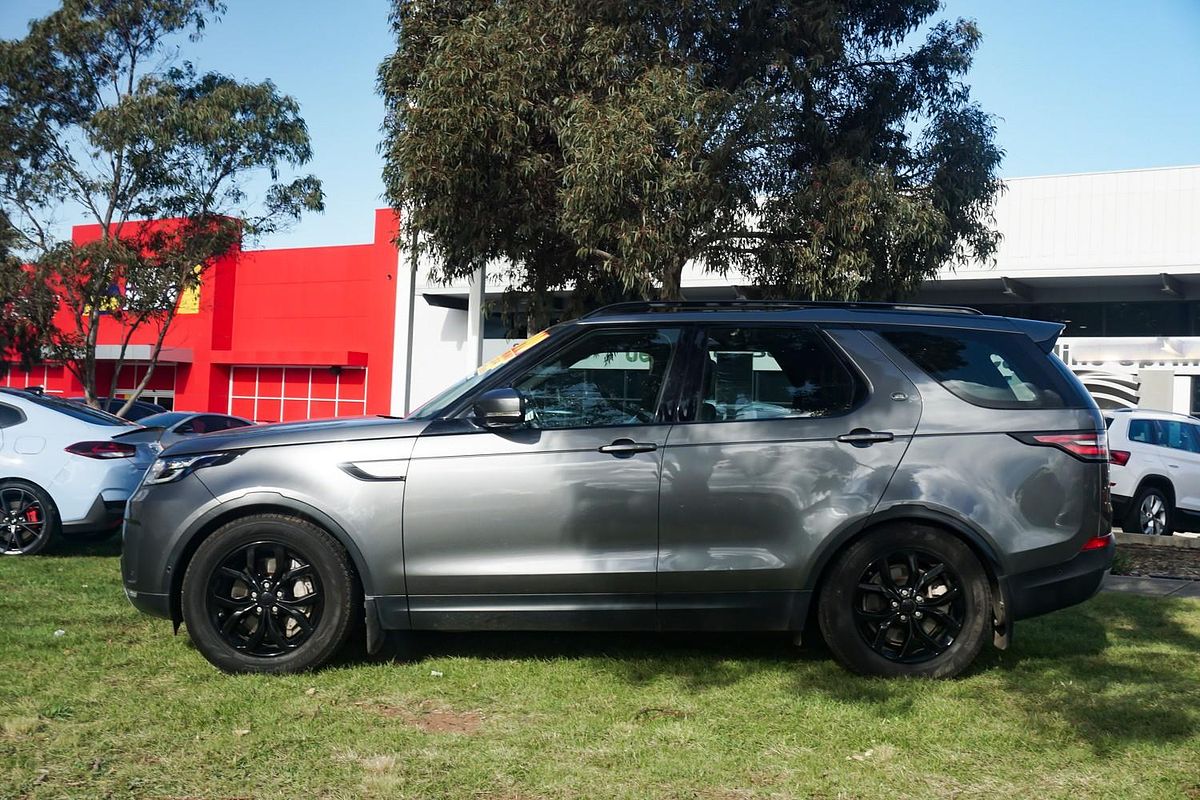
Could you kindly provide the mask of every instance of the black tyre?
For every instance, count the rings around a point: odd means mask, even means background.
[[[819,592],[818,617],[822,633],[835,658],[845,667],[860,674],[888,677],[913,677],[949,678],[958,675],[974,661],[992,630],[991,587],[983,566],[965,543],[946,532],[913,524],[899,524],[874,530],[851,545],[834,563]]]
[[[46,492],[34,484],[21,480],[12,479],[0,481],[0,552],[4,555],[32,555],[45,551],[61,535],[61,523],[59,513],[53,501]]]
[[[1129,515],[1123,527],[1124,531],[1153,535],[1170,536],[1174,533],[1175,511],[1173,503],[1167,492],[1155,486],[1145,486],[1136,495],[1130,509]]]
[[[344,548],[325,531],[305,520],[282,515],[262,514],[231,521],[201,543],[186,571],[182,589],[182,612],[190,637],[202,654],[214,665],[227,672],[291,673],[313,669],[325,663],[342,647],[351,632],[358,591]]]

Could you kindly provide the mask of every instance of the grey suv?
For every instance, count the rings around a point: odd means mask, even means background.
[[[1105,426],[1095,403],[1050,350],[1062,325],[981,315],[969,309],[865,304],[771,303],[639,303],[610,306],[534,337],[403,419],[380,417],[263,426],[195,438],[165,450],[127,506],[122,563],[126,593],[139,610],[184,622],[199,651],[224,671],[287,672],[312,668],[330,658],[364,616],[368,650],[389,630],[585,630],[800,631],[817,623],[836,659],[858,673],[952,677],[968,666],[989,639],[1006,647],[1014,621],[1081,602],[1095,593],[1113,556]]]

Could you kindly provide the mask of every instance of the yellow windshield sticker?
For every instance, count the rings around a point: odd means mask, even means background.
[[[477,369],[476,374],[483,374],[509,361],[521,353],[531,348],[549,337],[549,331],[543,330],[518,343],[486,362]]]

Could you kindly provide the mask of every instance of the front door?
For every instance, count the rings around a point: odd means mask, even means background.
[[[661,507],[660,618],[666,629],[794,629],[802,625],[808,598],[804,588],[816,555],[828,540],[865,519],[877,505],[908,444],[920,416],[920,399],[914,385],[858,331],[834,331],[828,334],[810,326],[713,325],[702,332],[698,340],[700,356],[685,418],[672,429],[664,454]]]
[[[619,330],[591,329],[564,344],[508,383],[527,398],[526,424],[517,429],[485,430],[450,420],[418,438],[406,480],[403,528],[410,620],[415,628],[652,628],[654,624],[660,469],[675,399],[667,397],[681,331],[672,327]]]

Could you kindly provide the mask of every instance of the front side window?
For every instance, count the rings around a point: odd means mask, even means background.
[[[738,328],[709,328],[706,336],[699,421],[736,421],[766,419],[827,417],[844,413],[853,409],[862,387],[849,369],[815,330],[806,328]]]
[[[1018,334],[983,331],[950,331],[934,329],[881,331],[882,337],[952,393],[969,403],[991,408],[1061,408],[1065,406],[1064,395],[1070,395],[1069,388],[1032,342]]]
[[[679,329],[647,329],[636,331],[602,331],[587,334],[555,356],[540,363],[513,381],[512,386],[526,397],[526,422],[531,427],[541,429],[593,427],[648,424],[656,421],[663,388],[679,337]]]

